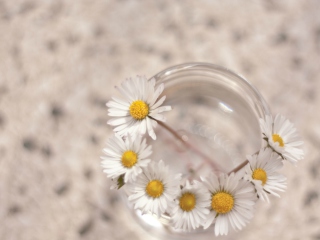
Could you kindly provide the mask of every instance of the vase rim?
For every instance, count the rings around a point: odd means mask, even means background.
[[[208,70],[213,69],[217,71],[222,73],[226,73],[238,79],[239,80],[248,87],[255,96],[256,99],[259,100],[261,106],[266,116],[267,115],[271,115],[271,112],[269,107],[267,103],[261,94],[255,86],[248,80],[245,77],[238,73],[228,68],[216,64],[205,62],[185,62],[187,63],[183,63],[171,66],[164,69],[159,72],[152,77],[150,78],[155,78],[157,81],[169,75],[186,70],[192,70],[201,67],[207,68]]]

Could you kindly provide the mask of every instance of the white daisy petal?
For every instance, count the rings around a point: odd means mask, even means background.
[[[109,111],[108,115],[111,116],[116,117],[120,117],[129,116],[128,112],[126,111],[122,111],[118,110],[120,111]]]
[[[153,111],[157,108],[162,105],[166,98],[166,96],[162,96],[164,97],[160,97],[162,98],[160,99],[152,106],[151,111]]]
[[[157,110],[158,113],[165,112],[163,111],[168,111],[172,110],[172,107],[170,106],[161,106],[163,107],[159,107]]]
[[[163,92],[164,88],[164,84],[163,83],[159,85],[157,89],[156,89],[150,102],[151,105],[155,105],[156,100],[157,100],[162,92]],[[158,105],[158,106],[162,104],[164,100],[163,97],[158,101],[161,101],[162,99],[162,103]]]
[[[149,116],[151,116],[151,117],[159,121],[165,122],[166,120],[166,119],[163,115],[159,114],[153,114]]]
[[[108,122],[108,124],[113,126],[122,125],[128,123],[129,119],[130,120],[132,119],[129,117],[119,117],[121,118],[117,118],[108,120],[107,124]]]
[[[110,101],[106,103],[106,106],[110,108],[110,109],[114,109],[119,110],[128,111],[128,107],[131,105],[128,104],[124,104],[114,101]]]
[[[122,100],[116,97],[112,97],[113,101],[114,102],[121,105],[125,107],[124,109],[126,109],[131,105],[126,101]]]
[[[149,118],[146,119],[147,125],[147,130],[150,137],[154,140],[156,140],[156,136],[152,126],[152,122],[150,121],[154,121]]]

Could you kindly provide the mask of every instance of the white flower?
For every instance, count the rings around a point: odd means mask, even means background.
[[[303,151],[301,147],[303,143],[297,133],[296,129],[292,123],[284,117],[278,114],[274,119],[270,116],[268,116],[264,119],[260,119],[260,126],[263,134],[271,148],[279,154],[285,159],[289,161],[294,164],[299,160],[303,159],[304,155]]]
[[[164,101],[166,97],[164,96],[157,100],[164,89],[164,85],[160,84],[155,91],[155,80],[153,77],[149,82],[144,76],[138,76],[134,79],[128,79],[124,81],[118,89],[125,99],[111,98],[114,99],[105,104],[109,107],[108,111],[108,115],[116,118],[108,120],[108,124],[115,127],[113,130],[122,136],[128,133],[134,134],[136,133],[145,134],[147,131],[151,138],[155,140],[156,136],[153,128],[157,126],[157,121],[166,121],[165,117],[159,113],[171,110],[170,106],[160,106]]]
[[[181,177],[180,174],[173,176],[169,173],[169,169],[167,165],[166,167],[161,159],[158,163],[152,161],[143,171],[137,178],[137,179],[134,183],[130,184],[130,190],[134,193],[129,196],[129,201],[134,202],[134,209],[140,209],[144,213],[152,213],[160,217],[160,215],[164,213],[169,211],[172,206],[172,202],[179,192],[179,185]]]
[[[181,189],[179,194],[175,202],[175,207],[173,208],[171,216],[174,224],[174,228],[178,229],[187,230],[189,231],[197,228],[204,223],[209,213],[208,207],[210,204],[210,195],[207,189],[198,181],[194,181],[192,185],[187,180],[185,186]]]
[[[240,179],[240,181],[233,173],[230,175],[222,174],[218,177],[213,174],[203,179],[205,185],[211,194],[211,198],[210,213],[204,226],[205,230],[207,228],[215,221],[215,235],[227,235],[229,230],[229,225],[231,225],[233,229],[237,229],[241,230],[249,221],[253,216],[254,205],[257,198],[252,184],[248,181]]]
[[[129,134],[124,141],[117,133],[115,136],[109,139],[107,143],[107,147],[102,150],[107,155],[102,157],[101,156],[102,160],[101,164],[104,170],[108,177],[117,180],[120,176],[124,174],[124,182],[133,181],[137,178],[135,177],[142,172],[142,168],[147,166],[151,159],[146,159],[150,156],[152,152],[151,146],[147,146],[145,138],[144,140],[139,134],[133,139]]]
[[[272,194],[276,196],[281,197],[274,191],[283,191],[286,187],[286,178],[282,175],[276,172],[282,168],[283,164],[278,154],[274,152],[269,148],[260,149],[259,153],[252,156],[246,156],[249,162],[245,168],[245,174],[244,178],[254,183],[259,197],[262,200],[269,202],[268,193]]]

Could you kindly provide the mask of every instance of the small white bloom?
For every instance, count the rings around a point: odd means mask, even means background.
[[[259,197],[262,200],[269,202],[268,193],[272,194],[276,196],[281,197],[274,191],[284,191],[286,188],[286,178],[282,175],[276,172],[282,168],[283,164],[278,154],[274,152],[269,148],[260,149],[259,153],[252,156],[246,156],[249,162],[245,168],[245,174],[244,178],[254,183]]]
[[[108,120],[108,124],[115,127],[113,130],[122,136],[128,133],[132,134],[139,133],[144,135],[147,131],[151,138],[155,140],[156,136],[153,128],[155,128],[157,124],[155,120],[164,122],[167,119],[160,113],[171,110],[171,106],[160,106],[164,101],[166,97],[164,96],[157,100],[164,89],[164,85],[160,84],[155,90],[155,79],[153,78],[148,81],[144,76],[138,76],[134,79],[128,79],[124,81],[118,89],[125,99],[111,98],[114,99],[105,104],[109,107],[108,111],[108,115],[116,118]]]
[[[207,189],[198,181],[194,181],[192,185],[187,180],[185,186],[181,189],[179,194],[175,202],[175,207],[173,208],[171,216],[174,224],[174,228],[184,230],[189,230],[195,229],[202,225],[205,221],[209,212],[208,207],[210,204],[210,195]]]
[[[134,183],[130,184],[130,190],[132,193],[129,197],[129,201],[134,202],[134,208],[139,209],[144,213],[152,213],[158,216],[166,212],[170,211],[174,199],[177,195],[179,191],[179,186],[181,175],[179,174],[172,176],[169,172],[168,166],[165,166],[162,160],[157,163],[152,161],[143,171],[137,178],[137,179]]]
[[[145,138],[144,140],[139,134],[133,138],[129,134],[125,140],[116,133],[115,136],[109,139],[107,143],[107,147],[102,150],[107,155],[102,157],[101,156],[102,160],[101,164],[105,172],[109,178],[116,179],[120,176],[124,174],[124,182],[133,181],[137,178],[135,177],[142,172],[142,168],[147,166],[151,159],[146,159],[151,155],[152,151],[151,146],[147,146]]]
[[[257,198],[252,184],[248,181],[241,179],[239,180],[233,173],[230,175],[222,174],[218,177],[213,174],[203,179],[205,185],[211,194],[211,198],[210,213],[204,226],[205,230],[207,228],[215,221],[215,235],[227,235],[229,230],[229,225],[231,225],[233,229],[237,229],[241,230],[249,221],[253,216],[254,205]]]
[[[260,126],[263,134],[271,148],[279,154],[285,159],[289,161],[294,164],[299,160],[302,160],[304,156],[303,149],[302,151],[301,147],[303,143],[297,133],[296,129],[292,123],[284,117],[278,114],[274,119],[270,116],[268,116],[264,119],[260,119]]]

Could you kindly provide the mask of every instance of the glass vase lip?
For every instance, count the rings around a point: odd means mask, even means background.
[[[157,82],[163,80],[167,78],[169,78],[170,75],[188,70],[196,70],[213,71],[233,77],[240,81],[246,88],[250,90],[253,97],[255,98],[256,102],[260,107],[264,116],[268,115],[272,115],[269,107],[267,103],[261,94],[257,89],[256,87],[251,84],[248,80],[241,75],[225,67],[210,63],[202,62],[187,62],[181,64],[175,65],[167,68],[159,72],[152,77],[150,78],[155,78]]]

